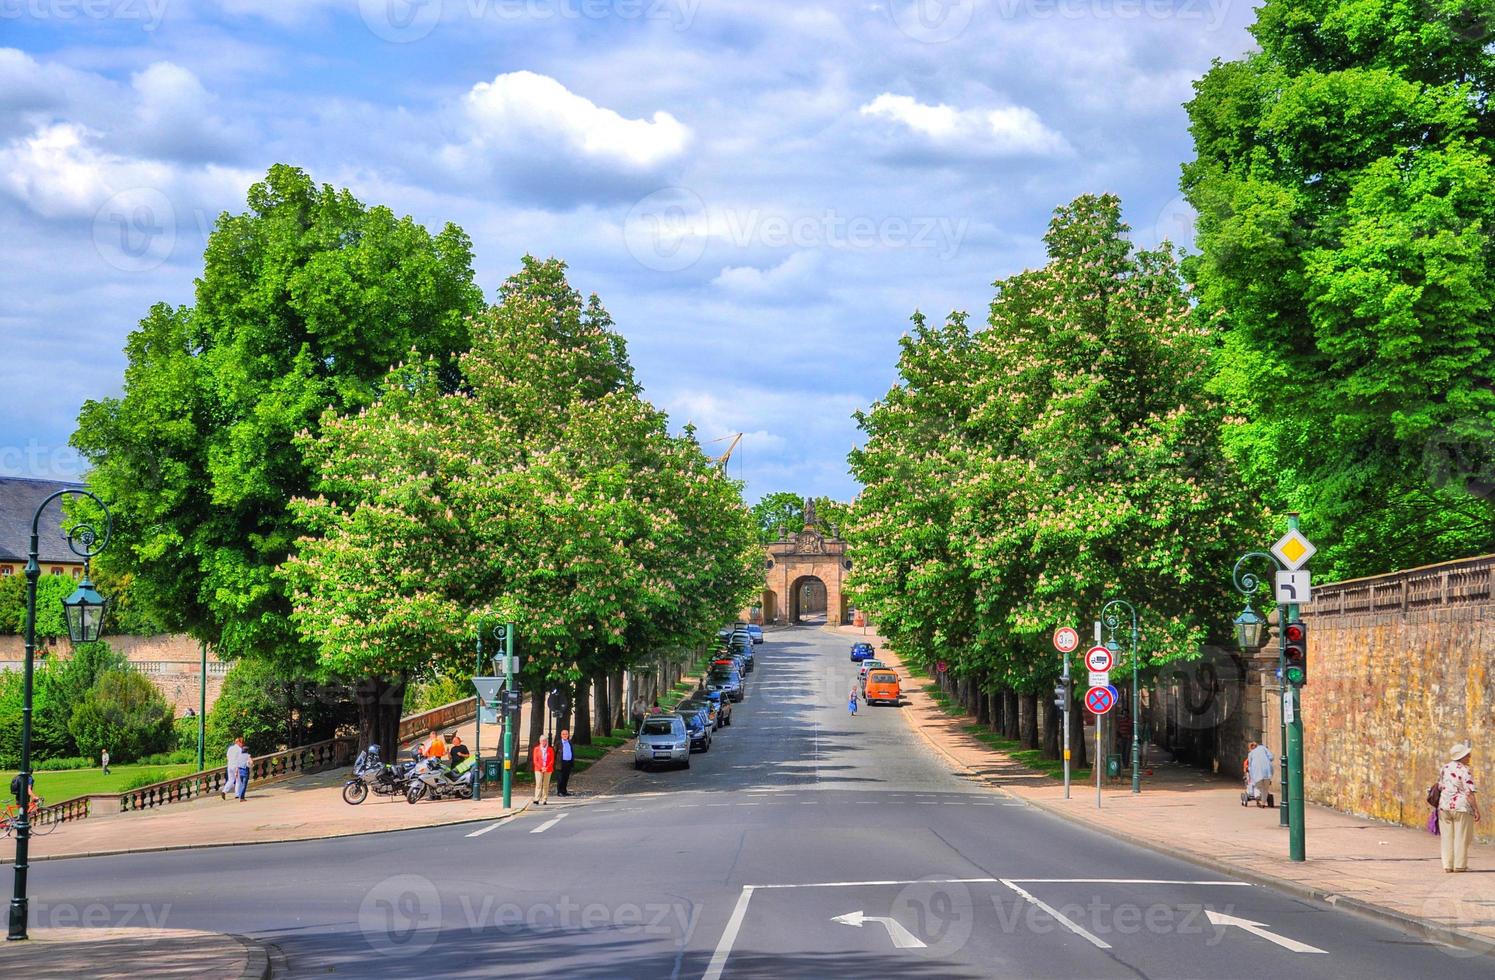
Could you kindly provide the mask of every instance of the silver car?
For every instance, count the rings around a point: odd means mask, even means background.
[[[684,720],[678,714],[647,716],[641,724],[635,750],[635,769],[642,769],[652,765],[673,763],[685,768],[690,768],[690,738]]]

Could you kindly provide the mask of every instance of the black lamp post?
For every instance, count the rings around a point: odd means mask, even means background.
[[[26,895],[30,833],[29,794],[32,776],[30,764],[31,723],[33,695],[37,583],[41,572],[39,560],[39,522],[45,508],[54,500],[69,494],[91,498],[103,512],[104,523],[102,536],[89,523],[79,523],[67,531],[69,548],[85,561],[85,573],[77,589],[62,602],[70,639],[75,643],[95,642],[101,634],[106,601],[94,588],[88,574],[88,561],[107,546],[113,521],[107,508],[98,497],[82,489],[68,488],[52,493],[38,507],[33,518],[26,575],[27,589],[20,771],[15,782],[15,792],[19,813],[15,824],[16,842],[14,869],[14,890],[9,911],[8,941],[27,940],[28,899]]]

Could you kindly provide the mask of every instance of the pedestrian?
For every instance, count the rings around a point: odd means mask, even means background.
[[[438,729],[434,728],[429,731],[429,737],[420,750],[422,757],[430,759],[440,759],[445,757],[447,753],[447,746]]]
[[[649,710],[650,716],[655,716],[663,714],[663,709],[657,697],[653,701],[652,705]]]
[[[237,798],[240,802],[244,802],[251,769],[252,757],[245,746],[243,736],[236,738],[236,744],[238,748],[238,757]]]
[[[856,716],[858,708],[858,694],[857,690],[854,686],[849,693],[849,711],[852,716]]]
[[[226,754],[225,781],[223,788],[220,794],[220,799],[226,799],[229,795],[236,795],[239,773],[239,756],[241,752],[239,740],[229,744]]]
[[[1270,793],[1271,782],[1273,775],[1274,758],[1267,746],[1253,742],[1246,761],[1246,775],[1249,793],[1256,801],[1258,808],[1264,808],[1274,801]]]
[[[557,795],[563,797],[571,795],[568,789],[570,777],[574,767],[575,757],[568,729],[562,729],[556,754],[558,765],[557,788]]]
[[[1482,818],[1477,799],[1475,783],[1469,765],[1473,748],[1467,741],[1454,745],[1449,754],[1450,760],[1441,768],[1438,786],[1438,810],[1442,865],[1445,873],[1466,872],[1468,850],[1473,834],[1473,824]]]
[[[539,805],[548,805],[549,786],[551,775],[555,767],[555,751],[550,747],[549,737],[542,735],[532,754],[532,767],[534,779],[534,801]]]
[[[648,712],[648,706],[646,701],[642,694],[638,694],[632,703],[630,714],[635,732],[639,729],[645,716]]]
[[[107,749],[103,749],[101,753],[101,761],[102,771],[104,775],[110,775],[110,756]]]
[[[448,738],[448,763],[455,770],[460,764],[471,755],[471,751],[462,741],[459,733],[451,732]]]

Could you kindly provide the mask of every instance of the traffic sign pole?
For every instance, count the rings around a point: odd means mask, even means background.
[[[1285,796],[1290,808],[1288,815],[1290,860],[1296,862],[1306,861],[1303,747],[1303,723],[1297,685],[1289,682],[1286,676],[1286,624],[1297,621],[1299,613],[1299,603],[1290,603],[1285,606],[1286,619],[1279,618],[1281,662],[1285,690],[1292,703],[1292,721],[1284,720],[1287,783]],[[1288,514],[1289,535],[1298,530],[1298,514]],[[1305,563],[1315,550],[1309,543],[1306,553],[1301,553],[1301,563]]]
[[[1066,697],[1062,720],[1063,730],[1063,761],[1064,795],[1065,799],[1069,799],[1071,794],[1071,757],[1070,734],[1070,713],[1072,706],[1072,697]],[[1070,689],[1070,665],[1068,653],[1065,653],[1063,661],[1063,685],[1067,693]]]
[[[512,808],[513,730],[517,715],[511,708],[506,697],[503,750],[504,764],[502,783],[502,802],[505,809]],[[506,667],[510,672],[506,674],[506,686],[511,683],[517,683],[517,672],[513,672],[514,642],[514,624],[510,623],[504,627],[504,649],[506,660]]]

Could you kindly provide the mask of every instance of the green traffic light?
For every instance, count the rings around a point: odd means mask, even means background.
[[[1289,666],[1286,670],[1285,675],[1288,682],[1294,685],[1302,685],[1305,679],[1305,674],[1303,668],[1296,666]]]

